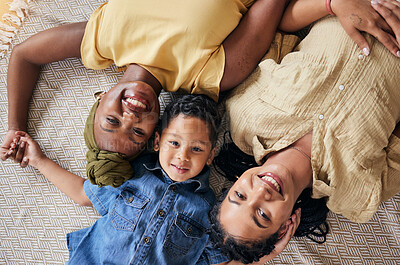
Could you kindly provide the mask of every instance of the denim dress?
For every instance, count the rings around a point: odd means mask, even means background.
[[[84,184],[85,192],[98,212],[103,216],[90,227],[67,234],[67,242],[70,255],[68,264],[147,264],[152,265],[177,264],[181,265],[190,264],[215,264],[227,261],[227,259],[217,251],[213,250],[208,241],[207,230],[209,226],[208,213],[215,199],[214,195],[208,184],[209,168],[205,167],[198,176],[183,182],[173,182],[161,168],[155,154],[147,154],[133,162],[134,172],[134,177],[116,189],[109,186],[101,187],[91,184],[88,180]]]

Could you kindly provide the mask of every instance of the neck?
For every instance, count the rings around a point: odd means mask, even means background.
[[[312,186],[312,174],[313,176],[312,167],[311,157],[312,139],[312,132],[310,132],[291,145],[289,148],[285,149],[287,152],[291,152],[293,157],[297,157],[295,161],[298,161],[295,163],[291,163],[292,167],[294,180],[295,184],[299,187],[298,193],[298,197],[304,189]]]
[[[120,81],[128,82],[133,81],[141,81],[146,83],[152,87],[157,96],[159,95],[162,89],[162,87],[160,83],[152,74],[142,67],[136,64],[130,64],[124,74]]]

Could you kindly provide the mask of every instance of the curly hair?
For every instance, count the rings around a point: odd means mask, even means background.
[[[215,246],[221,248],[221,251],[230,258],[247,264],[259,260],[259,258],[270,253],[274,248],[274,246],[278,239],[276,234],[262,242],[254,242],[255,246],[250,249],[242,242],[235,240],[226,233],[219,222],[219,214],[220,206],[225,197],[227,192],[220,196],[220,197],[210,213],[210,222],[212,223],[210,233],[210,238]],[[329,232],[329,227],[326,221],[327,214],[329,210],[326,206],[325,198],[317,199],[311,198],[311,189],[307,188],[301,193],[293,208],[293,213],[297,208],[301,208],[301,214],[300,223],[294,235],[296,237],[306,237],[315,242],[321,244],[326,241],[326,236]],[[227,143],[225,141],[218,155],[213,162],[214,168],[228,179],[232,181],[236,181],[238,176],[244,173],[247,169],[258,166],[253,157],[244,153],[232,142]]]
[[[263,240],[248,242],[250,241],[244,241],[234,237],[225,231],[220,223],[219,218],[220,209],[222,202],[225,198],[229,190],[226,190],[218,199],[216,203],[213,207],[209,214],[210,221],[211,225],[209,231],[209,236],[211,241],[214,248],[219,248],[222,254],[226,256],[232,260],[238,260],[245,264],[247,264],[258,261],[262,257],[270,253],[275,247],[276,242],[278,241],[279,233],[277,232],[272,235],[268,238]]]
[[[217,106],[216,102],[204,95],[185,95],[180,97],[171,103],[166,107],[158,125],[158,130],[161,135],[162,131],[169,126],[170,122],[175,118],[181,114],[188,117],[195,117],[203,120],[206,124],[209,131],[209,136],[213,147],[216,145],[218,128],[220,122],[220,118],[217,110]]]

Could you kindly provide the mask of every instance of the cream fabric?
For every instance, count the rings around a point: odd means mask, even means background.
[[[97,69],[104,69],[114,63],[118,66],[123,66],[133,63],[140,64],[155,76],[166,91],[174,92],[180,89],[186,93],[205,94],[218,101],[219,86],[223,73],[225,61],[224,51],[221,43],[236,26],[247,9],[245,5],[249,6],[252,1],[226,0],[193,0],[189,1],[173,0],[168,1],[158,0],[135,1],[131,0],[110,0],[93,13],[87,25],[81,48],[83,62],[88,68]]]
[[[308,132],[313,131],[312,157],[313,177],[313,196],[317,198],[328,196],[327,206],[334,212],[338,213],[355,222],[365,222],[371,219],[381,201],[390,198],[400,191],[400,140],[391,134],[400,118],[400,74],[399,59],[390,54],[381,44],[368,36],[372,51],[370,57],[364,57],[358,48],[344,31],[336,18],[330,17],[315,24],[308,36],[296,47],[295,52],[288,54],[279,65],[271,59],[263,61],[249,79],[235,90],[226,102],[227,110],[231,119],[231,131],[234,142],[246,153],[253,154],[260,164],[268,153],[287,147]]]

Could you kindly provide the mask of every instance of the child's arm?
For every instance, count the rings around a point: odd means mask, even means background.
[[[82,22],[62,26],[43,31],[31,37],[20,44],[16,45],[13,49],[8,67],[7,82],[8,104],[8,130],[2,143],[0,155],[2,160],[8,159],[6,155],[14,137],[14,133],[19,130],[26,132],[28,108],[29,102],[36,82],[39,74],[40,66],[41,65],[61,60],[72,57],[80,57],[80,47],[83,36],[85,30],[86,22]]]
[[[36,168],[51,182],[61,191],[69,197],[76,203],[83,206],[92,206],[91,202],[85,193],[84,188],[84,183],[85,179],[70,172],[64,169],[44,155],[39,146],[27,133],[19,131],[15,135],[20,137],[18,150],[15,155],[22,161],[20,166],[24,167],[30,165]]]

